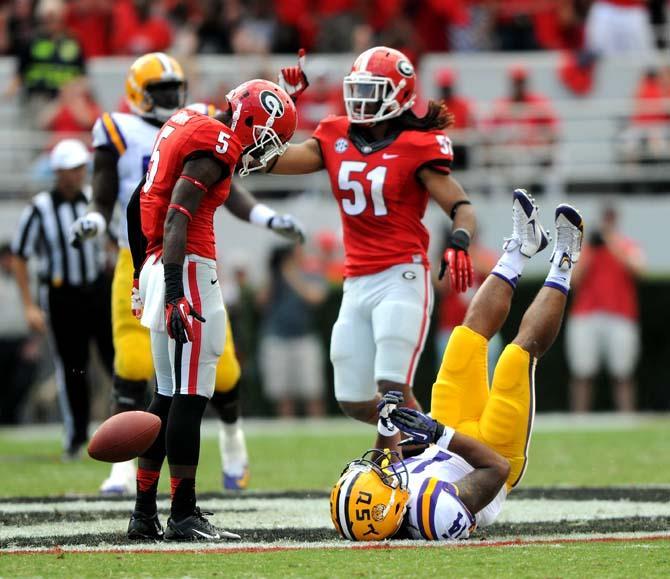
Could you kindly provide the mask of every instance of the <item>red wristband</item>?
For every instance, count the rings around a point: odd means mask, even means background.
[[[170,203],[168,207],[169,209],[173,209],[180,212],[181,213],[187,217],[189,221],[192,221],[192,215],[187,209],[180,205],[175,203]]]
[[[203,183],[192,177],[187,175],[182,174],[179,178],[185,180],[189,182],[206,193],[208,189]]]

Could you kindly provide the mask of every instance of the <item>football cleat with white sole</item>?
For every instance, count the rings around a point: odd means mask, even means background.
[[[108,496],[134,495],[136,492],[136,469],[134,460],[127,461],[113,464],[112,469],[108,478],[104,480],[100,488],[100,495]]]
[[[168,520],[164,536],[165,541],[210,541],[241,540],[240,536],[234,533],[218,528],[209,522],[205,515],[212,515],[213,513],[201,511],[199,507],[196,507],[193,514],[177,522],[171,516]]]
[[[550,240],[549,236],[538,219],[539,210],[532,196],[524,189],[515,189],[513,195],[513,231],[511,237],[505,239],[503,247],[504,251],[511,251],[518,248],[523,255],[529,258],[546,248]]]
[[[578,261],[581,253],[584,230],[583,220],[578,210],[567,204],[561,204],[556,208],[555,215],[556,236],[553,253],[550,261],[560,269],[564,271],[570,270]]]
[[[156,512],[154,515],[147,515],[136,510],[131,516],[128,527],[127,534],[128,539],[136,541],[158,541],[162,540],[164,536],[164,532],[159,520]]]

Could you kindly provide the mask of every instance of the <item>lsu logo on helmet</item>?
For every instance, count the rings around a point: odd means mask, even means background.
[[[366,452],[362,457],[351,462],[347,467],[331,491],[330,504],[331,518],[336,529],[343,538],[355,541],[383,540],[392,537],[401,526],[409,498],[409,492],[407,488],[408,476],[406,468],[397,453],[373,449]]]

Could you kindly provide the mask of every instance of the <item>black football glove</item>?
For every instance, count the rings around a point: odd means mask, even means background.
[[[390,417],[391,423],[401,431],[410,437],[402,441],[399,445],[430,444],[434,443],[444,434],[444,426],[437,421],[415,409],[405,408],[396,408],[391,412]]]

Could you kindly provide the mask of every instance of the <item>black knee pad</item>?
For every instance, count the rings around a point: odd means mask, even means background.
[[[115,375],[113,381],[113,391],[112,396],[115,407],[115,411],[119,412],[133,410],[144,410],[147,405],[147,382],[143,380],[135,381],[123,379]]]
[[[235,422],[240,416],[239,401],[240,388],[238,383],[230,390],[226,392],[219,392],[215,391],[210,401],[222,421],[229,424]]]

